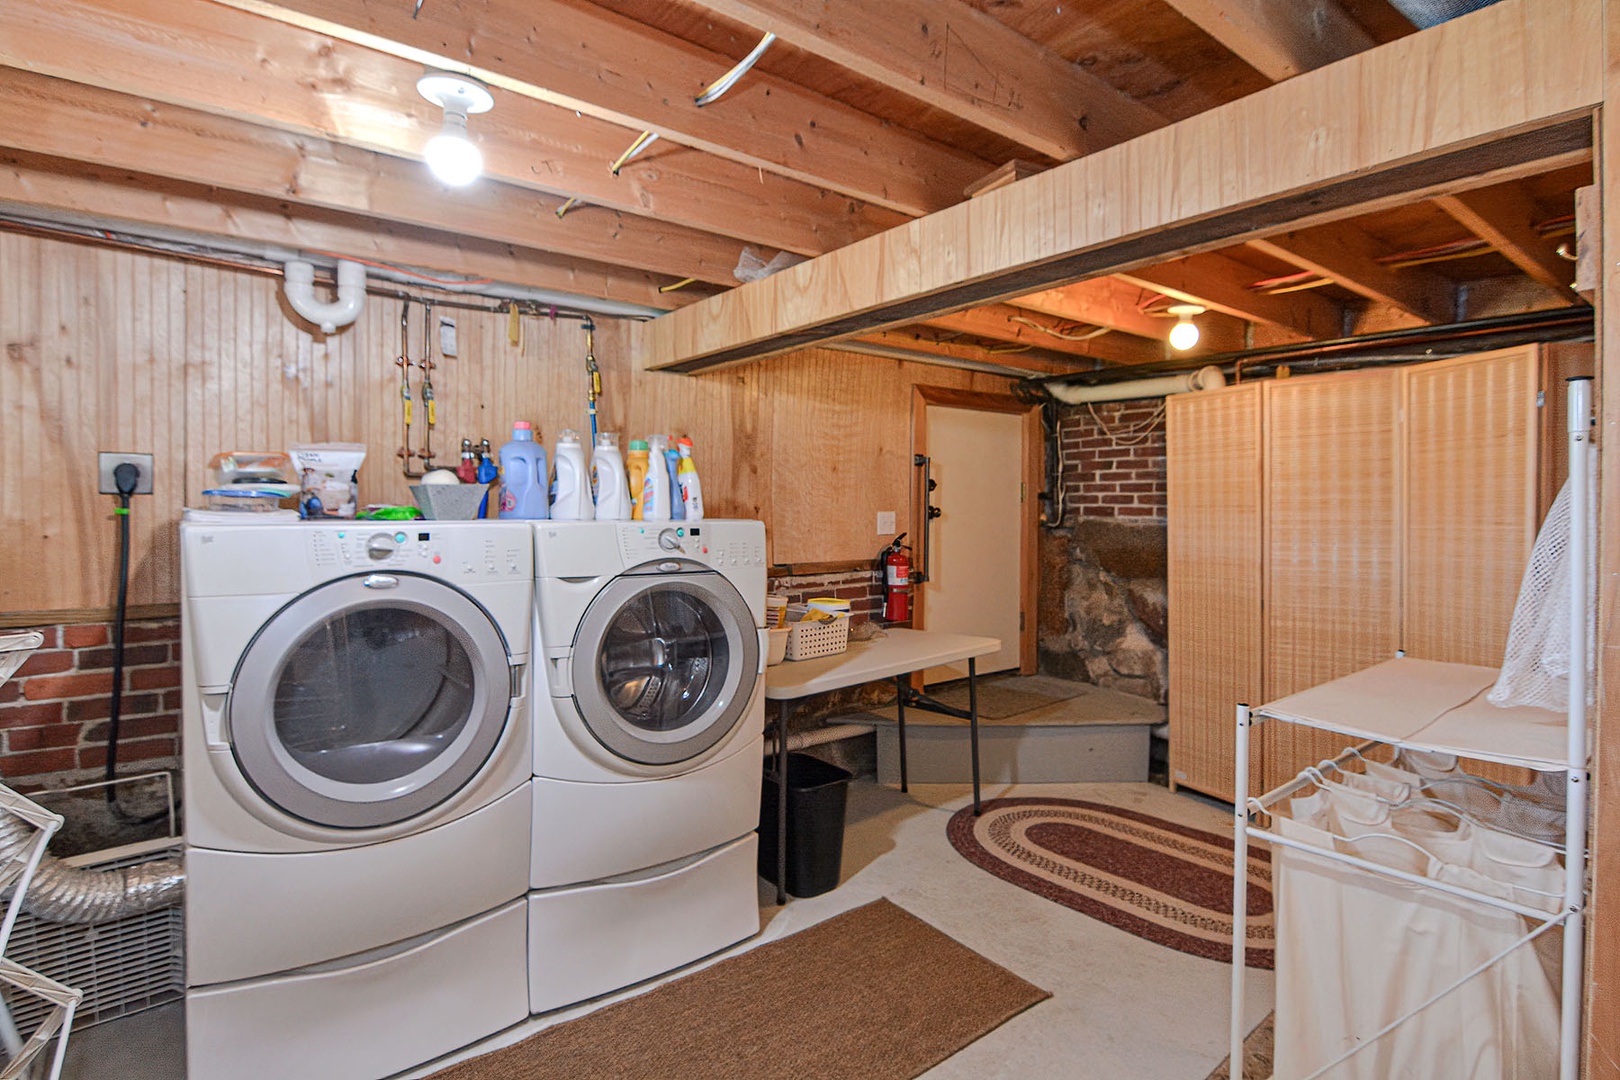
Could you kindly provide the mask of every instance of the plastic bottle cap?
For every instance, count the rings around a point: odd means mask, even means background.
[[[532,423],[525,421],[516,421],[513,425],[513,430],[532,430]]]
[[[645,451],[649,449],[649,445],[645,440],[635,439],[628,444],[631,451]]]
[[[563,429],[558,436],[559,443],[571,443],[578,444],[580,440],[579,434],[572,429]]]
[[[693,447],[694,443],[689,437],[681,436],[676,441],[677,446],[689,448]]]

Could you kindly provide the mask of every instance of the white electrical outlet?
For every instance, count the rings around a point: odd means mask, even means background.
[[[884,511],[876,513],[876,534],[881,535],[893,535],[896,530],[896,513],[892,511]]]
[[[132,494],[151,495],[153,490],[154,455],[149,453],[98,452],[98,471],[99,493],[105,495],[117,495],[118,491],[114,472],[118,465],[126,462],[135,465],[138,471],[138,480]]]

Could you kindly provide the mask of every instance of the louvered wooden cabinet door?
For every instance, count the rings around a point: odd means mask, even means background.
[[[1260,703],[1261,687],[1261,386],[1252,383],[1223,390],[1173,396],[1167,402],[1170,771],[1172,784],[1230,800],[1234,797],[1235,709],[1239,702]]]
[[[1400,372],[1372,369],[1332,375],[1268,381],[1264,386],[1264,628],[1263,701],[1270,701],[1392,658],[1400,645],[1401,559]],[[1283,782],[1304,767],[1343,751],[1345,736],[1270,721],[1262,726],[1263,791]]]

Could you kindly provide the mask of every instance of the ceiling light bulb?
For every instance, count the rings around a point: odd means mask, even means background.
[[[481,153],[467,136],[467,120],[465,115],[447,110],[442,132],[429,140],[424,150],[424,157],[434,176],[447,185],[460,187],[471,183],[481,175],[483,166]]]
[[[1169,332],[1169,344],[1178,351],[1185,351],[1191,349],[1198,343],[1200,336],[1199,328],[1188,319],[1183,319],[1175,324]]]
[[[476,80],[464,76],[440,72],[429,72],[417,81],[417,89],[423,97],[444,109],[443,128],[424,147],[424,156],[433,174],[444,183],[453,186],[465,186],[481,175],[483,165],[481,153],[468,137],[468,114],[488,111],[494,104],[489,90]]]
[[[1177,304],[1168,308],[1168,314],[1176,316],[1179,321],[1171,328],[1168,339],[1171,347],[1179,351],[1186,351],[1194,347],[1200,339],[1199,327],[1191,321],[1192,317],[1203,313],[1206,309],[1202,306],[1194,304]]]

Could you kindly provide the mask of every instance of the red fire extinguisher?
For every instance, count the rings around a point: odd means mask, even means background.
[[[881,559],[884,581],[884,598],[883,619],[889,622],[904,622],[910,619],[911,562],[907,547],[901,543],[906,534],[902,533],[884,549]]]

